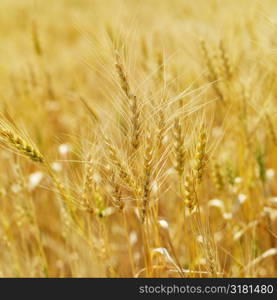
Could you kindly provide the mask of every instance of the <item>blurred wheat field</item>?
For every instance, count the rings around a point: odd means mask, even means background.
[[[273,0],[256,1],[252,0],[152,0],[146,1],[128,0],[0,0],[0,94],[0,277],[277,277],[277,179],[277,2]]]

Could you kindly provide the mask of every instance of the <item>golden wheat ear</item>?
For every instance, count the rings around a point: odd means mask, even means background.
[[[33,161],[42,163],[44,162],[44,158],[42,154],[40,152],[33,144],[22,137],[14,130],[9,126],[4,123],[0,122],[0,139],[19,154],[21,154],[27,157]]]

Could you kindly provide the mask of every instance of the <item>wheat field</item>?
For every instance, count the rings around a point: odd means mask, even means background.
[[[277,273],[277,69],[277,2],[273,0],[47,0],[0,0],[0,94],[0,277],[275,277]]]

